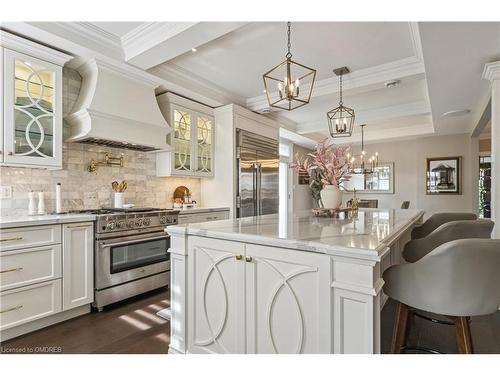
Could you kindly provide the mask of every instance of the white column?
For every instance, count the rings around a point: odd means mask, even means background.
[[[488,79],[491,83],[491,88],[492,92],[491,99],[491,106],[492,116],[491,120],[492,136],[491,145],[492,155],[492,176],[491,199],[492,218],[496,223],[493,236],[495,238],[500,238],[500,61],[486,64],[483,73],[483,78]]]

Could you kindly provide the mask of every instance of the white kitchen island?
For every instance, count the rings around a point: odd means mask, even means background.
[[[381,290],[384,283],[381,275],[386,268],[401,261],[401,250],[410,237],[411,229],[422,222],[423,210],[361,209],[355,219],[344,220],[312,217],[311,212],[301,212],[283,220],[276,215],[173,226],[167,227],[171,237],[171,330],[170,353],[380,353],[380,311],[386,299]]]

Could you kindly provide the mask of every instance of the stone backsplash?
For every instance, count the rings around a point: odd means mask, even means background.
[[[63,142],[63,168],[59,170],[48,170],[47,169],[0,167],[0,185],[5,186],[12,186],[12,199],[6,199],[0,200],[0,212],[1,216],[26,214],[28,206],[28,191],[44,191],[46,196],[45,203],[48,212],[52,212],[55,208],[55,184],[60,182],[61,186],[64,210],[71,210],[112,206],[112,193],[111,184],[114,180],[118,181],[127,180],[128,187],[124,195],[124,202],[146,207],[171,207],[173,194],[176,187],[182,185],[187,187],[191,190],[193,198],[200,204],[200,180],[195,178],[173,177],[156,177],[155,154],[92,145]],[[81,83],[81,78],[76,71],[65,68],[63,72],[63,111],[65,115],[70,112],[78,96]],[[90,159],[102,160],[104,151],[114,156],[124,155],[124,167],[112,166],[99,166],[97,173],[91,173],[86,170]],[[68,129],[64,124],[64,133]]]

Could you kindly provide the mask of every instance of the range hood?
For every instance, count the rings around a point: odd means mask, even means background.
[[[161,113],[156,99],[154,90],[158,83],[154,81],[148,73],[138,71],[134,68],[126,68],[118,67],[96,59],[92,59],[81,66],[77,69],[83,78],[79,96],[72,113],[64,118],[70,127],[70,134],[65,140],[69,142],[91,143],[144,151],[169,150],[171,146],[167,145],[167,136],[172,130]]]

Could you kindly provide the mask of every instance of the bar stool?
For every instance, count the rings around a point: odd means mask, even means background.
[[[387,295],[398,302],[391,347],[391,353],[400,353],[409,348],[406,344],[413,308],[419,309],[427,312],[448,316],[454,323],[459,352],[463,354],[473,353],[473,348],[469,324],[469,317],[474,316],[487,315],[495,313],[500,305],[500,239],[460,239],[443,244],[416,262],[393,266],[386,270],[383,275],[385,282],[383,289]]]
[[[477,215],[473,213],[455,212],[451,212],[449,213],[437,213],[433,215],[429,218],[420,226],[413,229],[411,235],[411,239],[416,239],[424,237],[446,222],[462,220],[477,220]]]
[[[405,246],[402,254],[404,259],[408,262],[415,262],[422,258],[440,245],[453,240],[471,238],[491,238],[491,233],[494,226],[494,222],[490,220],[468,220],[454,221],[443,224],[426,236],[426,237],[409,241]]]

